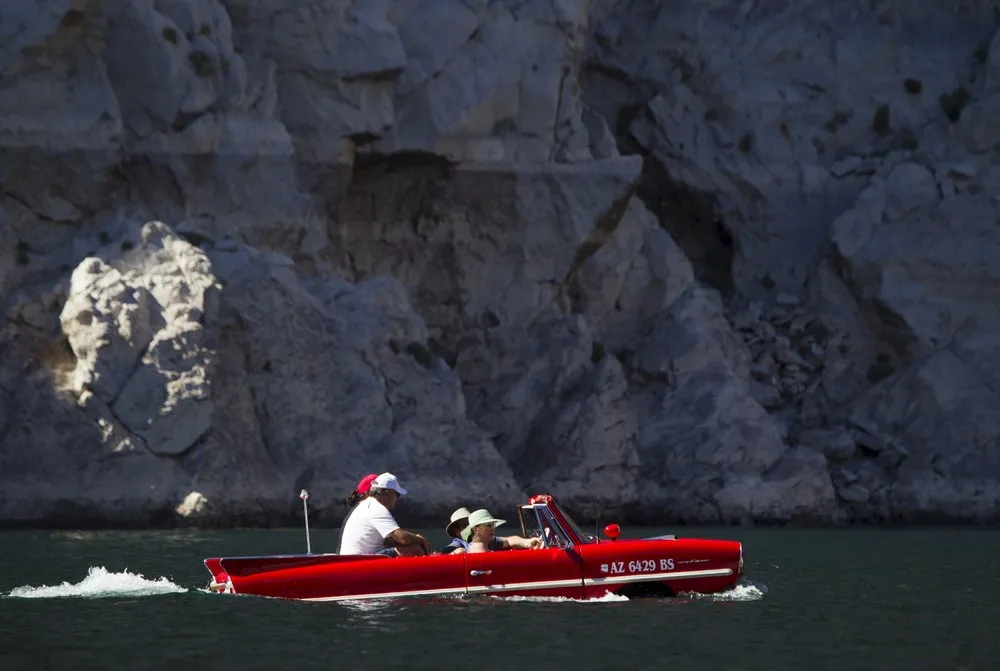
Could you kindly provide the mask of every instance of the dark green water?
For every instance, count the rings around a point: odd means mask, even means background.
[[[157,532],[0,532],[0,669],[355,669],[579,669],[704,669],[770,671],[829,669],[889,669],[996,670],[1000,662],[1000,531],[684,529],[680,535],[735,538],[744,542],[750,584],[722,597],[664,600],[581,602],[486,598],[405,600],[359,603],[304,603],[203,593],[208,576],[201,562],[205,556],[299,552],[305,549],[301,531]],[[313,530],[313,551],[328,551],[335,541],[332,531]],[[678,530],[631,529],[625,535],[645,536]],[[444,543],[443,533],[430,531],[431,539]]]

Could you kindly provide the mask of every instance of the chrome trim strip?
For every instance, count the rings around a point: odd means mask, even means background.
[[[602,578],[588,578],[580,580],[574,579],[497,584],[459,588],[419,590],[325,597],[305,598],[300,600],[318,602],[360,600],[414,596],[438,596],[458,594],[474,594],[497,593],[526,590],[536,590],[607,585],[616,585],[639,582],[679,580],[706,577],[719,577],[733,575],[733,569],[716,569],[627,575]]]
[[[522,590],[536,590],[569,587],[583,587],[582,579],[569,579],[565,580],[542,581],[487,585],[483,586],[469,586],[468,593],[473,594],[480,593],[503,592]]]
[[[299,600],[305,601],[326,602],[335,601],[362,600],[384,598],[391,598],[411,596],[439,596],[455,594],[466,594],[466,588],[447,588],[443,589],[416,590],[396,592],[384,592],[367,594],[347,595],[327,597],[316,597],[308,598],[304,597]]]
[[[635,582],[665,581],[707,577],[717,577],[733,575],[733,569],[727,568],[725,569],[712,569],[689,571],[677,571],[662,573],[636,574],[617,576],[610,576],[606,578],[588,578],[584,580],[585,586],[590,586],[606,584],[623,584]]]

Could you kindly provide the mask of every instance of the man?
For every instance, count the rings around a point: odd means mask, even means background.
[[[460,554],[468,551],[470,542],[462,536],[466,536],[465,532],[470,530],[469,524],[470,512],[463,506],[452,513],[449,524],[446,528],[446,534],[453,539],[450,544],[441,550],[442,554],[447,554],[451,553]],[[516,536],[499,537],[494,536],[488,546],[488,550],[501,550],[513,548],[532,548],[537,547],[539,543],[538,539],[526,539]]]
[[[367,497],[358,504],[345,522],[342,537],[341,555],[382,554],[392,557],[403,556],[420,556],[432,553],[428,542],[423,536],[401,529],[391,513],[400,496],[406,495],[407,490],[401,487],[395,475],[387,472],[381,474],[372,481]]]

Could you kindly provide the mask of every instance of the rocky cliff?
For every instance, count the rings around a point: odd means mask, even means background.
[[[996,124],[1000,108],[1000,46],[992,2],[676,0],[11,0],[0,3],[0,309],[0,525],[285,524],[301,514],[297,492],[308,486],[318,524],[339,524],[344,496],[363,473],[392,469],[412,492],[398,514],[409,523],[441,523],[457,504],[507,508],[528,492],[551,491],[586,523],[596,513],[630,522],[995,522],[1000,516],[1000,339],[1000,173]]]

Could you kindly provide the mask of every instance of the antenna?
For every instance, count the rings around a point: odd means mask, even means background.
[[[598,502],[596,497],[592,497],[592,502],[594,510],[595,526],[595,538],[600,538],[600,519],[601,515],[607,504],[606,503],[598,507]]]
[[[303,507],[305,520],[305,527],[307,546],[307,554],[311,554],[311,546],[309,528],[308,509],[307,505],[308,493],[306,489],[302,489],[299,496],[303,503]]]

